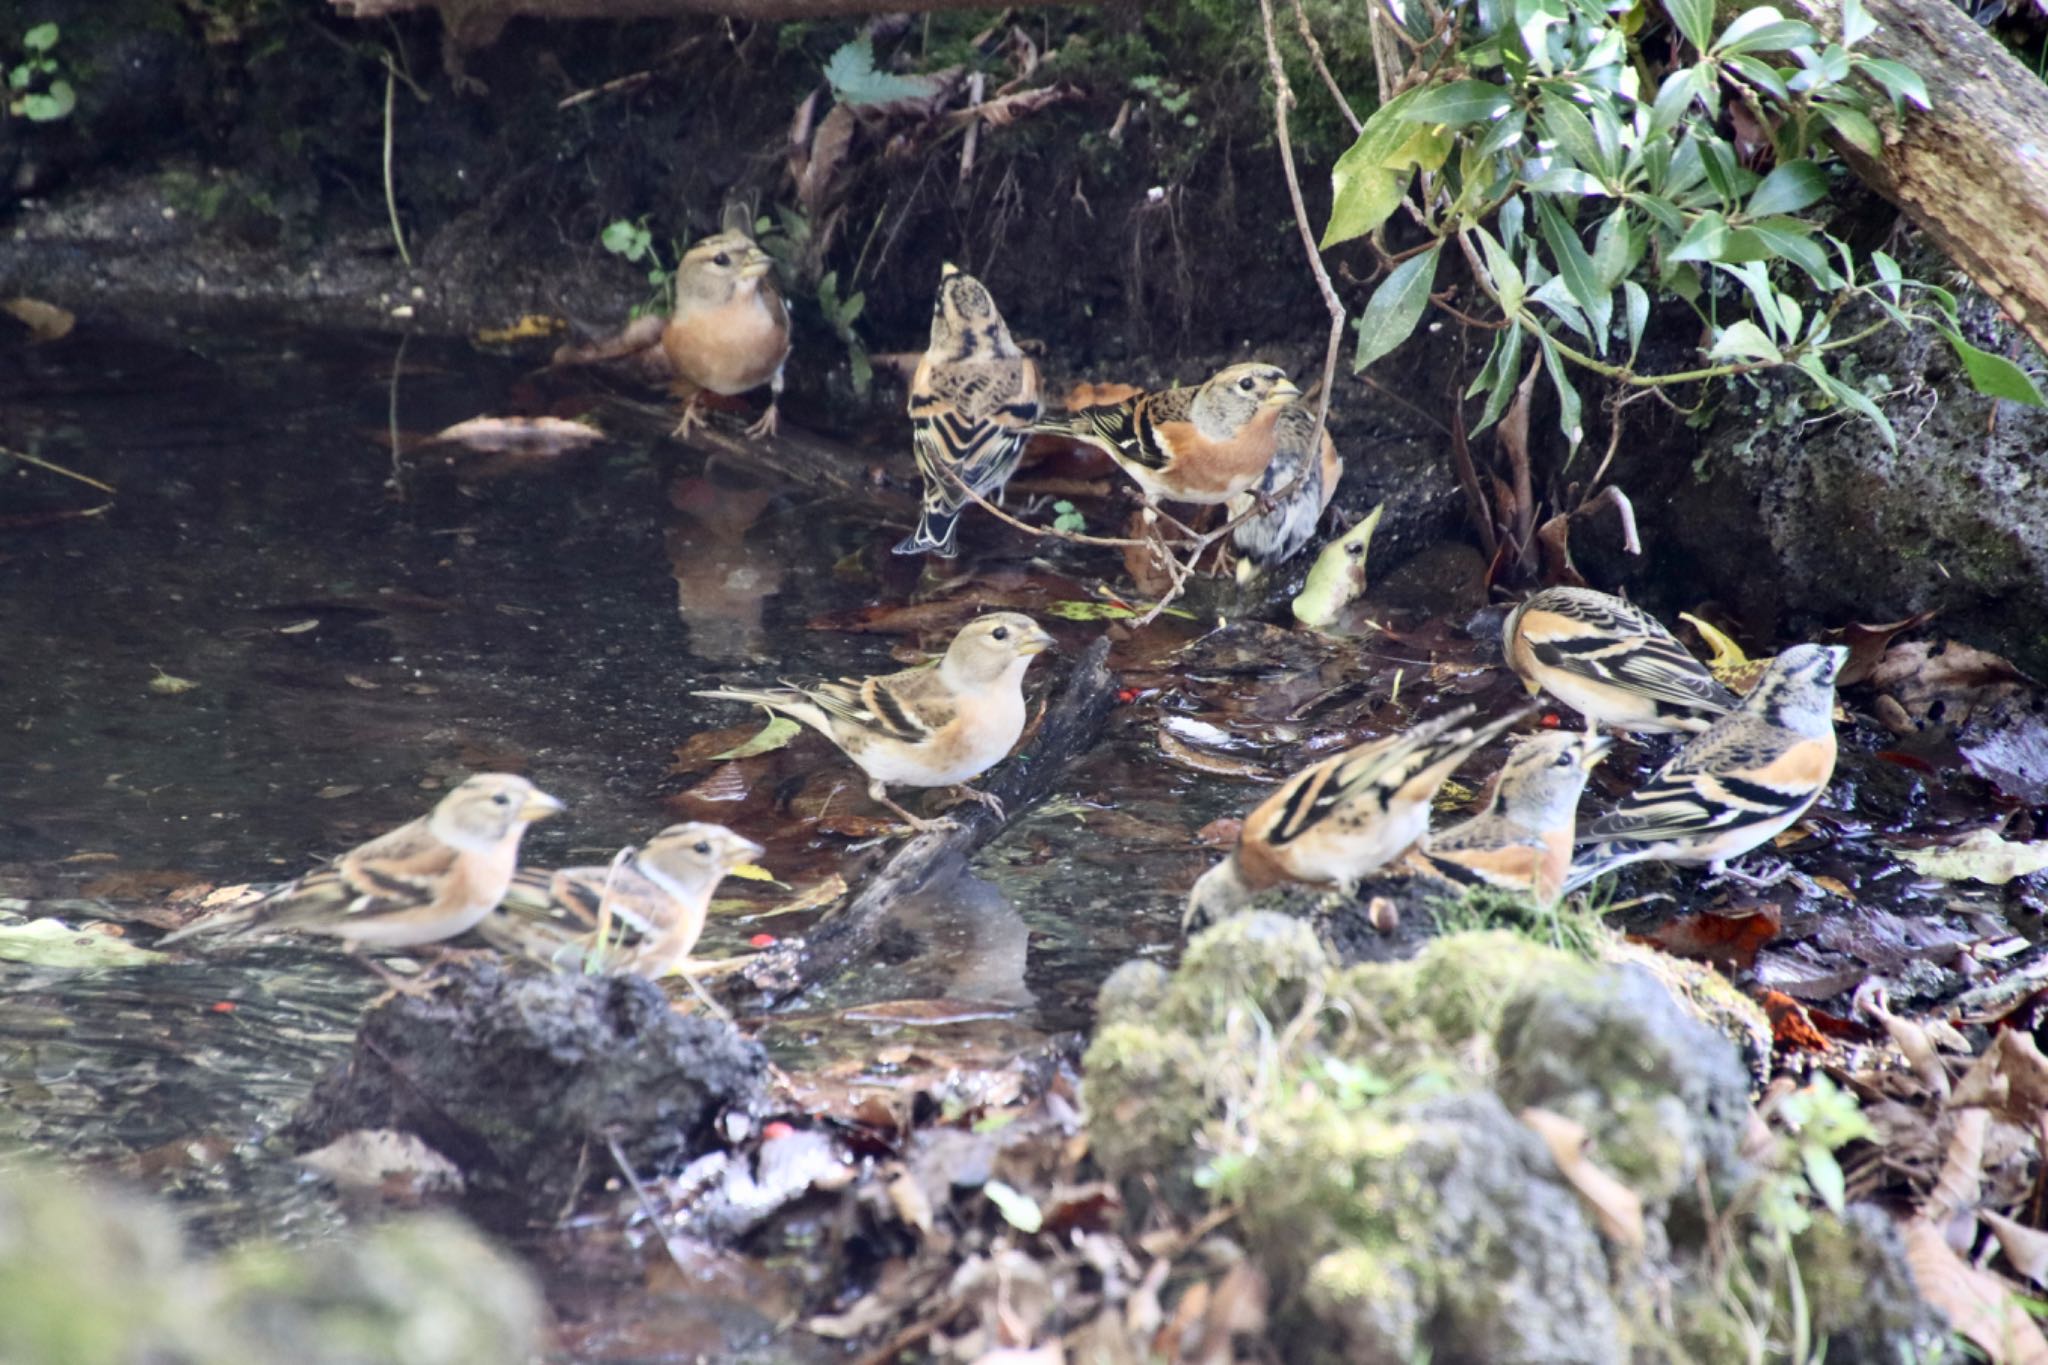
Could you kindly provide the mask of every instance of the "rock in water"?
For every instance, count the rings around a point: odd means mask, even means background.
[[[426,997],[396,997],[365,1016],[349,1059],[320,1082],[283,1133],[296,1151],[312,1150],[356,1129],[393,1129],[414,1134],[462,1169],[479,1216],[553,1221],[586,1184],[615,1174],[606,1141],[613,1138],[637,1171],[678,1165],[712,1146],[721,1113],[752,1114],[763,1098],[767,1060],[759,1047],[722,1021],[678,1015],[658,988],[640,976],[515,975],[493,960],[470,960],[451,968]]]

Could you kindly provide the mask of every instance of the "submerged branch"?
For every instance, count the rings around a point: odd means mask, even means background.
[[[771,1006],[835,977],[873,951],[897,903],[948,871],[961,869],[969,857],[999,836],[1011,822],[1058,789],[1072,763],[1092,750],[1115,701],[1116,680],[1106,667],[1109,643],[1105,635],[1088,648],[1045,710],[1043,723],[1027,749],[1010,759],[982,789],[1002,801],[1005,815],[971,802],[948,813],[956,827],[920,834],[902,845],[840,913],[821,922],[803,943],[765,951],[731,979],[759,990]]]

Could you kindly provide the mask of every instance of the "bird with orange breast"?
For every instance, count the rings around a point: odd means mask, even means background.
[[[772,274],[774,261],[750,236],[747,210],[736,205],[726,211],[722,231],[697,242],[684,253],[674,275],[675,306],[661,333],[660,345],[676,378],[690,390],[676,436],[686,436],[702,421],[705,392],[732,397],[768,384],[772,393],[767,410],[746,431],[756,438],[774,433],[791,339],[788,312]]]

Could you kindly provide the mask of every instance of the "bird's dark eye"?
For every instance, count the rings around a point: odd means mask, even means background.
[[[704,855],[708,856],[711,852],[711,847],[707,841],[699,841],[693,847],[693,851],[700,855]]]
[[[511,796],[507,793],[501,792],[494,795],[491,799],[494,804],[503,807],[511,804]]]
[[[1255,388],[1255,381],[1250,375],[1240,379],[1238,386],[1242,391],[1249,393]]]
[[[730,265],[731,261],[730,255],[725,252],[719,252],[712,258],[715,265],[722,267]]]
[[[996,627],[991,633],[993,639],[1000,641],[1009,639],[1009,631],[1007,627]]]

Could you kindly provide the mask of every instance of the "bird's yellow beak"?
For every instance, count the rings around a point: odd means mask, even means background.
[[[742,280],[757,280],[766,275],[773,267],[773,258],[757,247],[752,249],[739,269],[738,274]]]
[[[1016,648],[1018,653],[1025,656],[1034,656],[1052,649],[1056,647],[1056,639],[1041,628],[1032,635],[1020,640]]]
[[[944,262],[942,266],[941,277],[942,281],[963,273],[958,266],[950,262]]]
[[[1583,765],[1588,771],[1602,761],[1614,747],[1615,740],[1609,735],[1588,736],[1583,740]]]
[[[764,846],[742,837],[735,836],[731,856],[734,861],[741,864],[751,864],[766,853]]]
[[[520,811],[520,820],[527,822],[534,822],[562,812],[566,805],[560,800],[544,792],[534,791]]]
[[[1540,692],[1541,688],[1539,683],[1533,680],[1526,678],[1522,680],[1527,694],[1532,697],[1536,695]]]
[[[1263,401],[1262,406],[1269,407],[1278,407],[1285,406],[1301,395],[1301,390],[1290,380],[1283,378],[1276,382],[1272,389]]]

